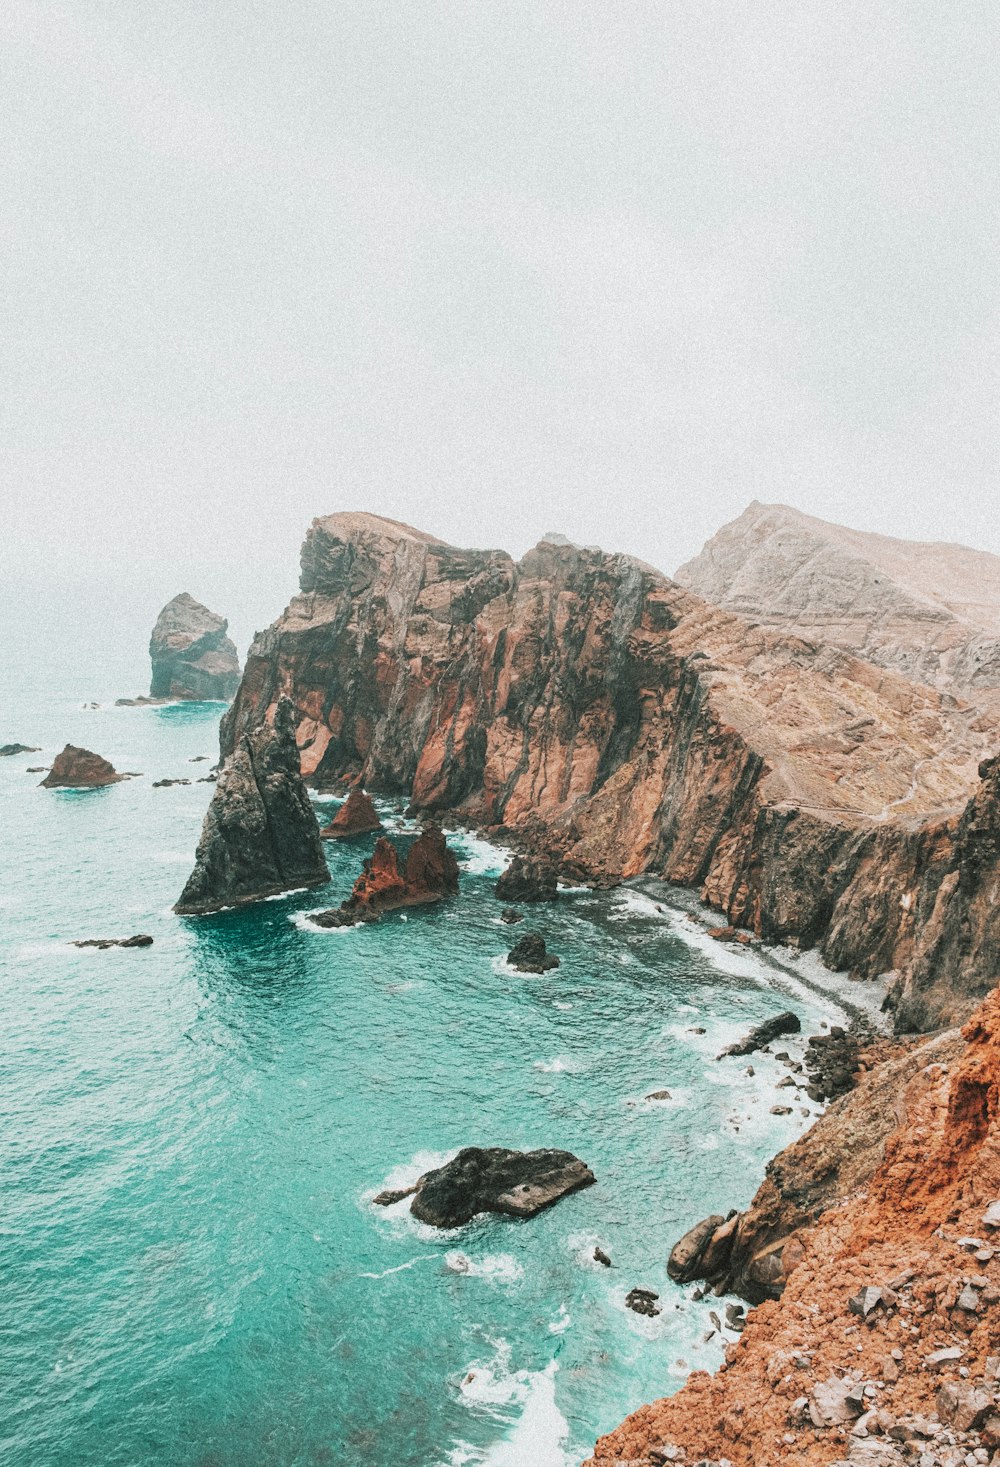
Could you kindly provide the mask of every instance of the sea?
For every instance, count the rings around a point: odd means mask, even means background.
[[[144,646],[122,654],[111,629],[91,657],[40,654],[5,670],[0,741],[39,745],[39,752],[0,759],[3,877],[0,887],[0,1146],[4,1155],[0,1271],[0,1462],[14,1467],[571,1467],[633,1408],[677,1389],[693,1368],[715,1369],[729,1339],[721,1300],[670,1284],[665,1267],[672,1244],[695,1220],[748,1203],[770,1157],[809,1125],[819,1109],[781,1081],[789,1070],[774,1054],[718,1060],[719,1051],[755,1023],[789,1006],[802,1018],[803,1034],[773,1047],[800,1056],[808,1034],[845,1017],[835,984],[825,993],[758,954],[712,941],[695,915],[646,891],[567,889],[516,928],[504,926],[493,888],[507,853],[470,832],[448,831],[462,871],[458,898],[349,930],[314,928],[308,914],[345,898],[372,838],[329,845],[330,885],[198,919],[173,914],[214,786],[202,781],[217,757],[220,704],[115,707],[114,697],[144,689]],[[589,1163],[598,1181],[527,1222],[486,1215],[455,1231],[437,1231],[371,1201],[470,1145],[567,1148]],[[67,741],[95,750],[138,777],[98,791],[45,791],[38,772]],[[512,972],[504,955],[524,930],[539,930],[562,965],[538,978]],[[75,948],[74,939],[150,934],[145,950]],[[634,1285],[659,1293],[656,1318],[631,1313],[624,1300]],[[402,803],[382,802],[386,826],[407,838]]]

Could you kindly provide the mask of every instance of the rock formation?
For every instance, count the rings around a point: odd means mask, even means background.
[[[147,934],[136,934],[126,938],[93,938],[73,941],[73,945],[80,948],[89,947],[105,950],[114,947],[129,949],[134,948],[143,948],[153,945],[153,938]]]
[[[554,900],[558,895],[557,873],[552,864],[543,860],[533,859],[515,855],[507,869],[500,875],[495,887],[497,897],[508,902],[533,903]]]
[[[406,907],[432,904],[458,891],[458,864],[440,828],[430,823],[413,844],[401,866],[398,850],[386,836],[379,836],[371,858],[367,859],[348,899],[338,908],[310,914],[310,920],[316,925],[329,928],[355,925],[361,922],[377,920],[384,913]]]
[[[360,786],[354,786],[330,823],[320,830],[320,834],[323,839],[343,839],[365,834],[381,832],[383,828],[381,821],[371,799]]]
[[[112,764],[101,756],[80,747],[67,744],[54,761],[40,788],[92,788],[103,787],[120,781],[127,776],[116,772]]]
[[[412,1194],[411,1211],[418,1220],[439,1228],[453,1228],[464,1224],[483,1211],[528,1219],[568,1194],[593,1184],[596,1178],[587,1166],[571,1153],[558,1150],[514,1151],[509,1149],[468,1147],[460,1151],[450,1162],[423,1175],[411,1189],[382,1194],[374,1200],[384,1206]]]
[[[790,1011],[785,1011],[764,1021],[755,1027],[741,1040],[733,1043],[723,1050],[717,1058],[721,1059],[730,1056],[745,1056],[763,1048],[774,1040],[781,1036],[800,1032],[801,1024],[797,1015]]]
[[[507,955],[507,962],[518,971],[537,974],[552,970],[560,965],[560,959],[547,951],[544,939],[538,934],[527,932]]]
[[[19,743],[11,743],[0,746],[0,757],[9,757],[30,752],[39,752],[37,746],[29,746]]]
[[[762,624],[838,645],[914,679],[954,691],[1000,690],[1000,557],[954,544],[916,543],[858,531],[822,521],[785,505],[754,502],[734,521],[722,527],[697,556],[676,572],[676,580],[708,601]]]
[[[929,1029],[965,1014],[989,985],[994,867],[988,853],[959,869],[979,832],[1000,819],[996,777],[976,770],[1000,745],[1000,726],[993,714],[831,645],[760,626],[710,605],[632,558],[545,540],[516,563],[500,551],[461,551],[402,525],[367,515],[335,515],[314,522],[303,548],[301,591],[278,622],[255,640],[238,694],[222,725],[223,752],[266,717],[283,691],[296,702],[303,772],[320,787],[362,777],[370,790],[408,794],[417,810],[454,813],[553,862],[569,879],[605,883],[647,871],[696,890],[732,924],[768,940],[818,947],[826,962],[867,977],[893,972],[898,1028]]]
[[[961,1032],[936,1036],[879,1065],[780,1158],[755,1203],[733,1231],[731,1246],[750,1260],[780,1248],[781,1295],[750,1311],[742,1335],[727,1346],[725,1366],[714,1376],[695,1371],[676,1396],[644,1406],[598,1443],[589,1467],[625,1467],[626,1463],[731,1461],[735,1467],[770,1467],[774,1464],[904,1467],[904,1463],[953,1464],[994,1461],[1000,1442],[1000,1025],[1000,996],[992,993]]]
[[[324,884],[329,878],[315,815],[300,774],[293,708],[289,700],[282,697],[273,708],[273,723],[264,723],[243,735],[220,773],[203,825],[193,869],[174,911],[183,914],[198,914],[252,902],[281,892]]]
[[[150,696],[154,699],[231,700],[239,684],[240,670],[237,650],[227,635],[228,621],[209,610],[187,593],[181,593],[163,607],[154,626],[149,647],[152,669]]]

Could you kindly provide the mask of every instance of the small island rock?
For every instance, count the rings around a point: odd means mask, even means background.
[[[537,933],[526,933],[515,945],[508,955],[507,962],[518,971],[539,974],[560,966],[559,958],[547,952],[544,939]]]
[[[228,622],[204,606],[187,593],[181,593],[163,607],[154,626],[149,647],[152,669],[150,695],[153,699],[220,700],[229,701],[235,694],[240,678],[239,660],[235,645],[227,636]]]
[[[310,920],[316,925],[327,928],[343,927],[374,920],[389,911],[436,902],[458,891],[458,864],[440,828],[428,824],[414,843],[402,865],[397,847],[385,836],[379,836],[371,857],[364,861],[361,875],[356,880],[350,897],[337,908],[310,914]]]
[[[721,1052],[718,1058],[747,1055],[761,1049],[782,1035],[801,1032],[801,1024],[797,1015],[790,1011],[785,1011],[763,1022],[755,1027],[741,1040],[729,1046]]]
[[[521,1152],[504,1148],[468,1147],[459,1152],[450,1162],[423,1175],[416,1184],[410,1211],[420,1221],[443,1229],[461,1226],[479,1213],[490,1212],[527,1219],[570,1193],[593,1184],[596,1180],[588,1166],[570,1152],[549,1149]]]
[[[496,883],[495,894],[500,898],[512,903],[529,903],[553,900],[557,895],[557,877],[555,868],[542,860],[515,855],[509,866]]]
[[[83,748],[67,744],[54,761],[46,777],[41,783],[40,788],[99,788],[121,781],[125,776],[116,772],[112,764],[101,756]]]
[[[126,938],[93,938],[73,941],[73,945],[80,948],[92,947],[104,950],[114,947],[125,948],[142,948],[152,946],[153,938],[147,934],[136,934]]]
[[[0,757],[8,757],[29,752],[39,752],[38,746],[29,746],[19,743],[11,743],[0,746]]]
[[[370,797],[359,785],[355,785],[331,822],[320,830],[321,839],[341,839],[371,833],[381,833],[383,829],[382,823]]]

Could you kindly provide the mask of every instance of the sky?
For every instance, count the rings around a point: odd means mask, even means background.
[[[391,0],[5,0],[0,9],[0,177],[4,328],[0,335],[0,460],[5,488],[0,573],[11,607],[129,605],[141,619],[182,588],[229,616],[240,641],[274,617],[295,590],[299,545],[314,515],[359,508],[401,519],[459,544],[524,550],[549,529],[674,569],[751,500],[780,501],[857,528],[1000,550],[997,444],[1000,7],[924,0]]]

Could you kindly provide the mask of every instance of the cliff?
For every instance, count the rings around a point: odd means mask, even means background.
[[[228,621],[209,610],[187,593],[181,593],[163,607],[154,626],[149,647],[152,669],[150,696],[154,698],[173,698],[195,700],[230,700],[239,685],[240,669],[236,648],[227,635]]]
[[[965,866],[962,858],[1000,817],[996,774],[976,772],[999,740],[991,713],[836,647],[757,625],[706,602],[632,558],[545,540],[516,563],[502,551],[463,551],[403,525],[361,513],[315,520],[303,546],[300,591],[281,618],[254,641],[238,693],[221,726],[223,754],[269,716],[282,693],[294,702],[303,774],[321,787],[360,780],[375,792],[404,793],[424,812],[448,812],[557,857],[567,875],[603,883],[647,871],[696,890],[731,921],[771,940],[818,946],[827,962],[869,976],[893,970],[900,1028],[931,1028],[961,1015],[990,986],[985,958],[994,940],[990,907],[996,864],[991,844]]]
[[[1000,557],[954,544],[910,542],[833,525],[784,505],[753,503],[735,520],[721,528],[697,556],[677,571],[676,581],[715,604],[760,623],[839,645],[918,681],[981,696],[1000,690]]]

